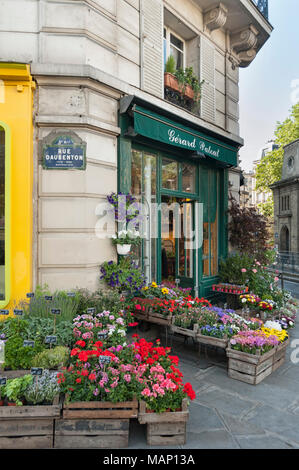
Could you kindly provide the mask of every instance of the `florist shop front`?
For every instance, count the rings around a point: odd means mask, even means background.
[[[237,165],[237,154],[239,147],[235,142],[226,140],[221,136],[210,133],[163,110],[132,96],[122,98],[120,105],[120,126],[122,133],[119,140],[118,185],[118,192],[122,194],[132,194],[142,209],[141,224],[142,244],[134,249],[134,255],[146,276],[147,280],[180,285],[180,287],[191,287],[195,295],[207,297],[211,295],[211,286],[217,282],[219,260],[227,257],[228,247],[227,224],[228,192],[228,169]]]

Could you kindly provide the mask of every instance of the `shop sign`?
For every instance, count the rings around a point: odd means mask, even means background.
[[[155,140],[187,150],[192,151],[194,155],[206,156],[216,160],[229,166],[237,166],[237,156],[238,148],[225,143],[217,139],[206,136],[192,129],[182,125],[137,106],[134,111],[134,130],[136,133]]]
[[[53,131],[43,142],[42,150],[43,166],[44,169],[65,170],[69,169],[80,170],[86,170],[86,143],[82,141],[78,135],[71,131],[62,132]]]

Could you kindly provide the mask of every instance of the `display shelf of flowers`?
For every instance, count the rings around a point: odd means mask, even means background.
[[[212,290],[215,291],[229,294],[233,294],[238,295],[248,292],[248,287],[234,284],[224,283],[218,283],[220,284],[215,284],[212,286]]]
[[[38,377],[28,374],[18,378],[12,379],[8,379],[5,385],[0,387],[0,449],[48,449],[53,448],[54,420],[60,417],[59,391],[59,387],[57,383],[56,373],[44,370],[42,375]]]

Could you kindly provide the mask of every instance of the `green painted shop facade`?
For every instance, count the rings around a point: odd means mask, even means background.
[[[144,205],[145,211],[144,223],[142,229],[144,236],[142,246],[135,250],[135,256],[149,281],[177,283],[182,287],[192,287],[194,295],[211,297],[211,285],[218,281],[218,273],[219,261],[227,257],[228,249],[227,219],[228,197],[228,169],[237,165],[238,144],[211,133],[195,125],[135,97],[129,96],[121,100],[119,119],[121,131],[118,152],[118,191],[131,194]],[[152,207],[159,207],[156,212]]]

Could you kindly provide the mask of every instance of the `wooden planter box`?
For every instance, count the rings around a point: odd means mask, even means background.
[[[57,396],[52,405],[20,406],[4,406],[0,407],[0,449],[49,449],[53,448],[54,420],[60,417],[60,407]]]
[[[277,353],[277,348],[274,348],[270,351],[262,355],[255,355],[233,350],[230,345],[229,345],[226,351],[229,359],[228,370],[228,376],[231,378],[242,381],[249,384],[256,385],[263,380],[279,367],[273,368],[275,354]]]
[[[273,372],[279,368],[285,361],[286,354],[286,350],[290,342],[290,338],[287,339],[287,340],[282,343],[276,348],[273,359]]]
[[[172,323],[170,329],[170,331],[173,333],[177,333],[186,336],[195,338],[198,333],[198,325],[196,324],[193,325],[193,329],[189,329],[180,327],[175,325],[175,323],[174,325],[175,317],[172,318]]]
[[[54,447],[62,449],[77,448],[121,448],[128,447],[129,439],[129,422],[130,418],[137,418],[138,414],[138,400],[132,400],[132,401],[116,403],[106,402],[85,402],[63,403],[62,419],[55,421],[55,426]]]
[[[172,314],[170,314],[166,317],[161,314],[155,313],[154,309],[153,308],[149,308],[147,321],[153,323],[160,325],[166,326],[170,326],[172,321]]]
[[[200,334],[201,333],[197,333],[196,335],[196,339],[199,343],[211,346],[220,347],[218,348],[226,349],[228,345],[228,339],[226,336],[222,339]]]
[[[189,418],[188,403],[187,399],[183,399],[182,404],[182,411],[176,412],[150,413],[146,413],[146,404],[144,401],[140,401],[140,410],[138,416],[138,420],[140,424],[147,424],[147,444],[156,446],[177,445],[182,445],[186,444],[186,425]]]

